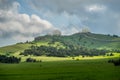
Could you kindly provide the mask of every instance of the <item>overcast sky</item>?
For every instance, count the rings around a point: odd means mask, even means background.
[[[35,36],[47,34],[47,33],[57,29],[61,31],[63,35],[69,35],[78,32],[80,32],[82,28],[89,28],[91,32],[95,33],[106,34],[115,34],[120,35],[120,0],[0,0],[0,46],[4,46],[10,44],[17,43],[15,42],[20,42],[28,40],[33,40]]]

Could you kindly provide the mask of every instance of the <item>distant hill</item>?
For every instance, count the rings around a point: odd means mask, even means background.
[[[36,37],[34,41],[32,42],[36,42],[34,43],[41,41],[51,42],[49,43],[53,42],[52,43],[56,42],[60,42],[61,43],[65,45],[63,46],[67,45],[80,46],[81,46],[89,48],[105,49],[120,49],[120,37],[116,36],[113,36],[101,34],[96,34],[88,32],[86,33],[77,33],[72,35],[66,36],[48,36],[50,35]]]
[[[21,43],[13,45],[2,47],[0,49],[0,54],[10,54],[8,53],[13,54],[19,52],[19,53],[25,50],[26,49],[30,48],[30,46],[43,46],[41,45],[48,46],[52,46],[58,48],[66,48],[66,46],[73,46],[75,48],[81,47],[85,47],[89,49],[100,49],[115,50],[120,50],[120,37],[119,37],[115,35],[111,36],[111,35],[98,34],[87,32],[85,33],[74,33],[76,34],[66,36],[62,35],[51,35],[39,36],[35,38],[32,42],[25,43]]]

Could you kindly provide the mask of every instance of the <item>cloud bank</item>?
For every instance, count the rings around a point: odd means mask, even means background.
[[[34,14],[30,15],[23,13],[25,14],[20,14],[18,11],[18,6],[19,8],[20,4],[16,2],[14,2],[10,4],[9,3],[8,8],[4,7],[4,6],[0,8],[0,38],[1,38],[0,40],[4,40],[10,39],[14,41],[18,41],[18,42],[20,41],[33,40],[34,37],[36,36],[45,34],[50,31],[54,29],[53,25],[48,21],[40,18],[40,17]],[[4,2],[4,0],[0,1],[1,2],[5,3]],[[4,41],[1,41],[0,45],[1,44],[3,44],[2,42]]]
[[[66,16],[65,16],[67,13],[70,18],[71,16],[72,17],[72,21],[76,20],[73,18],[77,15],[79,22],[76,21],[77,23],[77,26],[80,30],[82,26],[86,26],[90,28],[92,31],[93,32],[98,33],[111,34],[115,34],[120,35],[120,31],[119,33],[120,28],[119,24],[118,24],[120,20],[120,10],[119,6],[120,2],[119,0],[31,0],[27,0],[26,3],[29,3],[32,9],[34,9],[36,11],[40,10],[40,14],[45,12],[47,16],[47,19],[51,21],[53,21],[55,17],[56,21],[52,23],[56,25],[57,19],[59,23],[57,25],[64,27],[62,25],[68,26],[69,25],[71,24],[76,25],[76,24],[71,22],[70,24],[69,23],[69,19],[68,17],[68,21],[67,24],[64,24],[64,23],[60,25],[60,21],[64,21],[63,18],[64,19],[66,19]],[[71,31],[73,27],[69,26],[71,27],[66,27]],[[59,18],[60,15],[63,19]],[[66,14],[65,15],[63,15],[65,11]],[[54,16],[51,18],[52,15],[56,15]],[[59,28],[61,28],[60,26]],[[76,30],[78,30],[77,28]],[[64,30],[63,31],[64,33]]]
[[[120,5],[120,0],[0,0],[0,46],[3,44],[13,43],[21,41],[31,40],[36,36],[45,34],[54,29],[57,29],[62,31],[62,34],[69,35],[78,32],[82,30],[82,28],[87,27],[91,30],[91,32],[103,34],[115,34],[120,35],[120,10],[119,3]]]

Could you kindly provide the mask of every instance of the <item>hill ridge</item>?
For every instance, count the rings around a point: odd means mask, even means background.
[[[100,39],[93,37],[87,36],[89,35],[84,34],[84,37],[89,38],[96,40],[109,42],[119,42],[120,40],[108,40]]]
[[[68,35],[60,35],[62,36],[58,35],[60,36],[52,35],[53,36],[48,35],[35,37],[33,41],[24,43],[19,43],[12,45],[1,47],[0,48],[0,53],[7,53],[5,54],[12,53],[21,52],[25,50],[26,49],[30,48],[32,45],[39,46],[49,46],[58,47],[62,48],[61,47],[65,48],[67,46],[82,47],[80,46],[85,47],[91,49],[101,49],[116,50],[120,50],[120,37],[114,37],[109,35],[99,34],[92,33],[88,32],[90,33],[77,33],[70,35],[66,36]]]

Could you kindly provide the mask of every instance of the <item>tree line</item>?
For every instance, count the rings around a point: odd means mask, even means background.
[[[0,63],[19,63],[21,60],[21,58],[19,58],[12,56],[9,57],[4,55],[0,55]]]
[[[105,53],[109,51],[106,50],[102,50],[94,49],[88,49],[84,47],[77,48],[73,46],[71,46],[64,48],[59,48],[51,46],[31,46],[31,48],[29,49],[23,50],[25,51],[19,54],[22,55],[26,55],[24,56],[32,55],[39,56],[43,55],[50,56],[62,57],[73,56],[77,56],[81,55],[88,56],[94,56],[103,55],[107,54]]]

